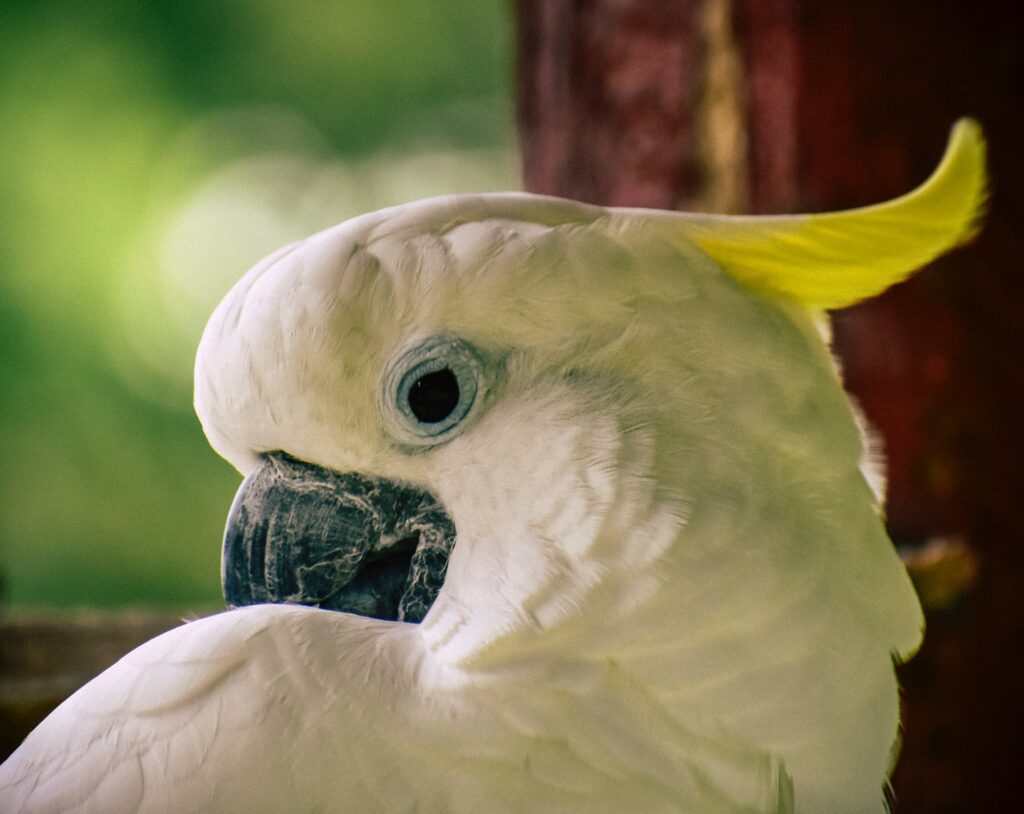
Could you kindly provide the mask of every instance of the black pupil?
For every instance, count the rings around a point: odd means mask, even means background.
[[[411,387],[408,394],[409,407],[418,420],[425,423],[437,423],[448,417],[458,404],[460,393],[457,379],[454,373],[448,368],[443,369],[427,374],[418,379]]]

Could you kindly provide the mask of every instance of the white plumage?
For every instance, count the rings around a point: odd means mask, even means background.
[[[880,812],[899,723],[893,662],[917,648],[923,624],[916,597],[886,535],[875,495],[861,470],[865,446],[824,341],[819,307],[842,305],[882,289],[969,233],[983,195],[982,145],[975,126],[964,123],[937,175],[918,192],[889,205],[816,219],[730,219],[594,207],[522,194],[438,198],[363,216],[281,251],[251,270],[216,309],[196,360],[196,406],[212,446],[245,473],[275,450],[338,472],[358,472],[423,487],[442,503],[458,530],[443,588],[421,625],[285,605],[256,605],[191,623],[143,645],[71,698],[42,724],[0,771],[0,808],[14,811],[703,812]],[[385,373],[403,353],[433,337],[457,337],[483,359],[478,397],[457,433],[413,448],[388,429]]]

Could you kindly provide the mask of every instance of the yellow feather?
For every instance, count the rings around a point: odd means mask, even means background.
[[[682,215],[683,235],[698,245],[736,279],[760,292],[785,296],[813,309],[842,308],[877,294],[905,278],[937,256],[965,242],[977,233],[986,198],[985,144],[979,123],[963,118],[954,125],[944,158],[930,178],[916,190],[889,202],[836,213],[783,216],[738,216]]]

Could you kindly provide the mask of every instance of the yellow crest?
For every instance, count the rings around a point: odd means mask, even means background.
[[[954,125],[944,158],[930,178],[916,190],[889,202],[836,213],[783,216],[722,216],[691,214],[676,216],[685,236],[720,264],[729,274],[754,290],[784,296],[813,309],[841,308],[877,294],[905,278],[937,256],[969,240],[977,232],[986,197],[985,143],[978,123],[964,118]]]

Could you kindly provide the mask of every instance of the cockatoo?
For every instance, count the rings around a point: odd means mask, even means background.
[[[920,188],[892,202],[841,213],[782,217],[728,217],[594,206],[516,193],[439,197],[360,216],[272,254],[246,274],[216,309],[201,341],[196,364],[196,408],[212,446],[244,474],[223,544],[225,591],[234,609],[181,626],[141,646],[72,696],[37,728],[1,770],[3,812],[178,812],[881,812],[897,740],[899,705],[893,662],[911,656],[924,623],[914,591],[885,531],[870,450],[828,349],[824,312],[876,294],[974,233],[984,198],[984,146],[977,124],[962,121],[937,172]]]

